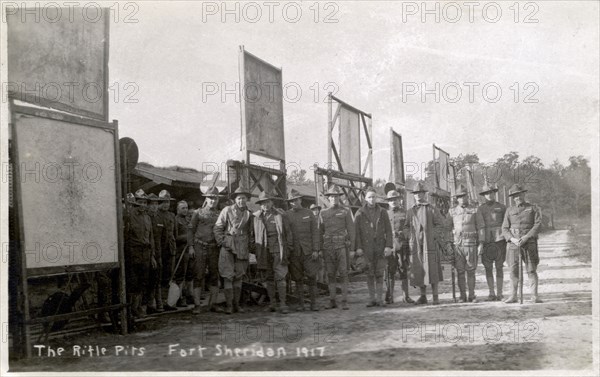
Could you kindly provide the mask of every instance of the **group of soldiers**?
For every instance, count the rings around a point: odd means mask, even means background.
[[[478,206],[469,203],[467,190],[461,185],[455,193],[458,204],[445,215],[427,201],[427,190],[421,182],[411,189],[416,204],[406,211],[400,192],[389,190],[385,199],[389,205],[387,210],[378,205],[376,191],[370,187],[365,190],[364,203],[355,214],[339,200],[343,193],[334,185],[324,194],[330,204],[323,210],[314,204],[310,209],[302,208],[302,196],[294,189],[284,199],[262,191],[255,203],[261,208],[252,213],[247,205],[252,195],[241,186],[229,195],[232,203],[219,210],[220,195],[216,187],[207,190],[202,208],[190,212],[186,201],[177,202],[177,215],[169,211],[172,199],[167,191],[147,195],[141,190],[129,195],[125,223],[127,293],[132,315],[137,317],[174,308],[164,303],[161,291],[170,282],[176,282],[185,293],[176,306],[187,305],[184,300],[191,296],[194,305],[193,314],[201,311],[201,297],[208,283],[208,307],[210,311],[230,314],[244,311],[241,304],[242,282],[248,271],[251,254],[256,257],[256,269],[269,297],[271,311],[290,312],[287,303],[288,281],[294,281],[297,311],[320,310],[317,301],[317,282],[325,272],[329,293],[328,309],[348,309],[348,277],[351,256],[364,258],[369,296],[367,307],[382,306],[394,302],[395,275],[399,271],[404,303],[427,304],[426,286],[431,285],[433,305],[439,304],[438,286],[442,279],[442,254],[451,255],[462,302],[475,302],[475,272],[480,256],[485,269],[490,301],[503,300],[503,264],[506,259],[511,275],[512,291],[505,303],[517,303],[517,289],[519,282],[519,262],[523,260],[529,277],[532,303],[539,303],[537,269],[538,262],[537,237],[542,222],[538,208],[525,200],[526,189],[516,184],[508,192],[516,204],[508,209],[494,199],[497,188],[486,185],[480,193],[486,202]],[[225,298],[225,310],[216,304],[221,284]],[[420,288],[420,297],[414,301],[409,294],[409,286]],[[307,309],[304,304],[305,285],[308,285],[310,304]],[[288,211],[275,206],[285,200],[288,204]],[[341,284],[341,299],[338,306],[337,281]],[[387,287],[384,301],[384,281]]]

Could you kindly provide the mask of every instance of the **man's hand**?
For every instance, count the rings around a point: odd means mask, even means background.
[[[157,269],[157,262],[154,256],[154,254],[151,259],[151,267],[153,270]]]
[[[523,245],[527,243],[529,239],[527,236],[524,236],[520,238],[519,246]]]
[[[482,256],[484,248],[484,247],[483,243],[479,243],[478,248],[478,256]]]
[[[357,249],[356,252],[356,256],[361,257],[363,254],[363,250],[361,249]]]
[[[189,247],[188,248],[188,254],[190,258],[194,258],[195,256],[195,251],[193,247],[191,246]]]
[[[393,252],[392,248],[388,247],[385,247],[384,250],[384,256],[386,257],[390,257],[388,256],[392,255],[392,251]]]
[[[510,240],[510,242],[517,246],[520,246],[520,239],[519,239],[512,237]]]
[[[312,254],[312,260],[315,261],[317,260],[319,256],[319,252],[317,251],[313,251]]]

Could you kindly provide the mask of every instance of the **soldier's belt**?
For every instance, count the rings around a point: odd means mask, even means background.
[[[194,242],[195,244],[199,244],[204,247],[216,246],[217,245],[216,241],[206,242],[202,240],[198,239],[195,239]]]
[[[510,228],[511,234],[513,234],[515,236],[522,236],[527,234],[531,229],[532,228],[526,229]]]
[[[477,239],[478,235],[478,232],[474,231],[476,232],[461,232],[459,235],[460,238],[464,240],[473,240]]]
[[[343,236],[324,236],[324,241],[337,242],[345,242],[347,237],[345,235]]]

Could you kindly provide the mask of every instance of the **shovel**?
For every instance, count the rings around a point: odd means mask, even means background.
[[[187,250],[187,245],[182,252],[173,272],[171,278],[169,282],[169,287],[167,299],[167,304],[171,307],[175,307],[177,302],[181,295],[181,290],[178,284],[174,280],[175,275],[182,259]]]

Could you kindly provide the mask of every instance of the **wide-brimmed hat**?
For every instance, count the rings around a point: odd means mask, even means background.
[[[139,189],[135,192],[134,196],[137,201],[137,199],[148,200],[148,196],[144,191],[143,189]]]
[[[311,204],[310,206],[310,210],[312,210],[316,209],[321,210],[321,206],[319,206],[315,204]]]
[[[288,194],[288,196],[287,201],[291,201],[300,198],[302,198],[303,195],[298,192],[297,190],[293,189],[292,188]]]
[[[270,200],[279,199],[271,195],[264,191],[260,193],[258,198],[256,202],[256,204],[259,204],[266,201]]]
[[[323,194],[326,196],[338,196],[343,195],[343,194],[337,186],[333,186],[325,193]]]
[[[170,194],[167,190],[161,190],[158,195],[158,198],[163,201],[169,201],[173,200],[174,201],[175,199],[170,197],[172,196]]]
[[[205,197],[218,197],[219,195],[219,190],[215,187],[214,186],[212,187],[206,191],[207,192],[202,195]]]
[[[514,184],[510,189],[508,195],[509,196],[514,196],[524,192],[525,192],[529,191],[523,187],[524,186],[518,184]]]
[[[157,194],[152,193],[147,196],[147,200],[150,201],[157,202],[162,200],[156,195]]]
[[[416,194],[422,192],[428,192],[427,188],[425,186],[422,182],[417,182],[410,191],[414,194]]]
[[[387,194],[385,200],[390,201],[392,201],[401,198],[401,194],[397,191],[395,190],[391,190],[387,192]]]
[[[498,188],[494,185],[488,185],[486,182],[483,187],[481,192],[479,192],[479,195],[485,195],[485,194],[498,191]]]
[[[457,198],[460,197],[468,195],[468,191],[464,185],[460,185],[457,189],[454,196]]]
[[[230,198],[233,199],[234,199],[239,195],[244,195],[249,198],[251,197],[251,195],[249,191],[244,187],[243,186],[239,186],[234,192],[230,194]]]

